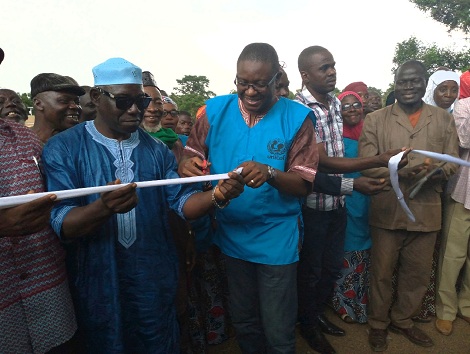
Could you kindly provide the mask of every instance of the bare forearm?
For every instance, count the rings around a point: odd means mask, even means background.
[[[183,207],[183,212],[184,216],[188,219],[195,219],[202,216],[206,214],[213,208],[212,197],[212,190],[209,191],[196,193],[190,196],[186,202]]]
[[[320,156],[319,171],[327,173],[347,173],[361,171],[367,169],[373,168],[384,167],[383,163],[378,156],[374,156],[357,158],[329,157],[330,156]]]
[[[277,174],[275,178],[270,180],[268,183],[272,186],[277,189],[282,193],[299,197],[304,197],[312,192],[312,183],[306,181],[299,176],[295,173],[291,172],[284,172],[277,170]]]

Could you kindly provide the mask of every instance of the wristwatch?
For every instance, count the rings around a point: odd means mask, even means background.
[[[272,167],[273,166],[267,165],[268,173],[269,177],[267,181],[271,181],[275,179],[277,175],[277,171]]]

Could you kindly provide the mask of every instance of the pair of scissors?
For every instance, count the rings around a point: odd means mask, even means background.
[[[423,177],[419,180],[410,188],[411,191],[408,198],[413,199],[420,190],[425,183],[434,175],[442,171],[442,166],[447,163],[444,161],[436,165],[436,168],[435,168],[429,172]]]

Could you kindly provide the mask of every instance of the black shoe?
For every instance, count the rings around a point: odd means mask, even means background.
[[[300,325],[300,335],[304,338],[311,348],[318,352],[322,354],[335,354],[336,352],[324,335],[319,327],[313,326],[306,326]]]
[[[404,328],[398,327],[392,324],[390,324],[389,328],[392,332],[405,335],[404,336],[412,342],[418,345],[425,347],[430,347],[434,345],[432,339],[425,333],[421,330],[415,326],[413,326],[410,328]]]
[[[332,323],[324,316],[326,315],[320,315],[317,317],[318,323],[318,325],[323,333],[335,336],[345,336],[345,331]]]
[[[388,346],[387,338],[388,332],[387,334],[387,330],[376,329],[370,328],[368,337],[368,341],[371,348],[374,352],[381,352],[386,350]]]

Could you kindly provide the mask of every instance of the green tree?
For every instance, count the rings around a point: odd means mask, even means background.
[[[180,110],[184,110],[190,112],[193,117],[194,117],[198,108],[205,104],[206,100],[217,95],[208,89],[209,85],[209,79],[205,76],[185,75],[183,78],[177,81],[178,86],[173,89],[177,93],[173,93],[169,96],[177,103]]]
[[[445,25],[449,28],[449,31],[459,29],[468,34],[470,30],[470,2],[467,0],[409,0],[418,7],[418,9],[426,13],[430,14],[433,19]]]
[[[370,86],[368,86],[369,91],[370,90],[373,90],[379,93],[380,96],[383,97],[384,92],[380,89]]]
[[[397,44],[395,50],[393,61],[392,73],[394,74],[397,68],[406,61],[413,59],[419,60],[424,63],[424,64],[428,70],[428,74],[435,72],[438,67],[443,66],[447,67],[452,70],[462,72],[468,69],[470,64],[470,55],[469,51],[465,50],[458,52],[451,49],[438,47],[435,43],[429,46],[426,45],[415,37],[411,37],[411,38]]]
[[[33,101],[32,101],[30,93],[21,93],[17,92],[18,96],[20,97],[22,101],[25,105],[27,107],[33,107]]]

